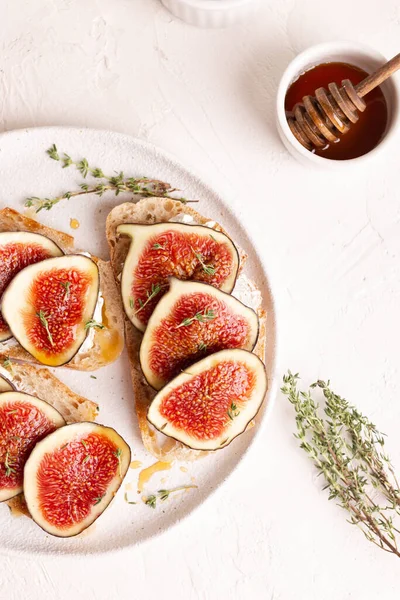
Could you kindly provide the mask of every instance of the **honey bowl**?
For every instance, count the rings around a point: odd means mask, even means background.
[[[292,84],[307,71],[325,63],[343,63],[357,67],[370,74],[386,62],[386,58],[378,52],[363,44],[348,42],[329,42],[310,47],[297,56],[288,66],[283,74],[278,89],[276,101],[276,118],[278,131],[281,139],[286,148],[296,159],[305,164],[313,164],[316,168],[331,169],[343,169],[349,165],[362,164],[381,153],[394,140],[400,124],[400,93],[399,74],[396,74],[382,84],[380,88],[386,101],[387,113],[386,126],[377,145],[361,156],[339,160],[318,154],[305,148],[294,136],[288,125],[285,103],[288,91]],[[335,82],[340,85],[340,81]],[[310,93],[314,95],[314,90]],[[343,142],[339,141],[339,145]]]

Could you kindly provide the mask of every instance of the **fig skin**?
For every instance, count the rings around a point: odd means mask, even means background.
[[[0,233],[0,250],[8,246],[8,245],[17,244],[24,245],[26,248],[34,246],[38,246],[43,251],[47,252],[48,256],[38,260],[34,260],[27,265],[34,264],[48,258],[65,255],[64,254],[63,250],[50,238],[41,234],[27,231],[4,231]],[[9,329],[8,332],[4,330],[5,331],[0,331],[0,342],[4,342],[12,338],[12,333]],[[0,294],[0,300],[5,291],[6,287]],[[7,323],[2,319],[1,326]],[[22,268],[13,275],[14,278]],[[11,283],[12,278],[9,283]]]
[[[218,288],[228,293],[233,290],[239,269],[240,260],[239,253],[234,243],[226,234],[203,225],[162,222],[153,224],[136,224],[126,223],[118,226],[117,233],[131,238],[131,244],[123,267],[121,281],[121,291],[125,313],[134,326],[141,331],[145,331],[146,325],[136,313],[131,304],[132,299],[131,295],[134,272],[144,251],[147,251],[146,245],[150,241],[151,237],[164,234],[170,231],[187,234],[196,234],[203,239],[213,238],[218,243],[226,245],[229,249],[232,265],[232,272]],[[175,274],[171,272],[161,278],[163,282]],[[154,284],[159,284],[161,279],[154,279]],[[194,276],[186,279],[190,281],[196,280]],[[163,293],[157,295],[157,301],[162,297]],[[138,232],[135,237],[134,229]]]
[[[16,391],[10,391],[0,393],[0,406],[5,406],[9,403],[12,404],[17,403],[36,407],[46,418],[49,422],[53,424],[55,429],[59,428],[65,425],[65,421],[61,414],[52,406],[46,402],[40,399],[25,393]],[[13,488],[3,488],[13,490],[9,495],[1,494],[1,487],[0,492],[1,502],[7,501],[21,493],[24,488],[21,486],[17,486]],[[43,435],[40,436],[43,440]],[[38,440],[39,436],[35,438]]]
[[[55,537],[66,539],[77,536],[94,523],[107,509],[123,482],[131,461],[131,452],[130,448],[123,438],[113,428],[92,422],[80,422],[66,425],[45,438],[35,446],[25,466],[24,473],[24,493],[27,506],[33,520],[43,531]],[[122,445],[121,461],[119,465],[121,470],[120,475],[118,469],[107,489],[105,496],[100,503],[91,506],[90,517],[85,519],[76,525],[76,531],[57,530],[56,526],[47,523],[44,517],[40,519],[40,508],[36,495],[35,485],[33,481],[44,456],[60,449],[62,445],[82,438],[93,433],[97,433],[116,443],[119,449]]]
[[[30,265],[18,273],[7,288],[3,295],[0,308],[8,319],[7,323],[13,335],[20,345],[39,362],[42,364],[55,367],[62,366],[71,362],[78,352],[89,334],[89,329],[85,330],[85,334],[81,339],[79,345],[72,346],[69,353],[64,351],[56,355],[54,359],[43,359],[39,356],[39,352],[33,345],[29,343],[27,334],[21,325],[20,315],[16,313],[15,304],[15,299],[13,302],[13,294],[20,295],[20,287],[24,298],[32,282],[39,274],[39,268],[42,268],[44,272],[54,269],[69,269],[75,266],[74,262],[77,258],[82,264],[87,263],[96,275],[96,281],[89,286],[96,285],[89,292],[92,298],[93,307],[87,314],[80,324],[83,324],[93,318],[100,289],[100,278],[97,264],[92,259],[81,254],[71,254],[58,257],[52,258]],[[26,308],[29,304],[25,300],[25,304],[17,307],[20,309]],[[27,277],[27,282],[24,283],[23,277]],[[63,358],[56,359],[61,355]]]
[[[179,280],[175,278],[170,278],[170,288],[157,305],[150,318],[141,343],[140,352],[140,362],[142,370],[148,384],[158,391],[174,377],[166,378],[152,369],[150,362],[150,356],[153,349],[157,352],[158,346],[158,341],[155,337],[157,333],[162,327],[162,322],[169,318],[181,298],[197,294],[211,296],[214,301],[222,303],[227,307],[231,314],[238,318],[245,319],[249,329],[249,334],[245,344],[237,347],[252,352],[257,342],[259,334],[259,320],[256,312],[231,295],[208,284],[201,282]],[[198,351],[194,354],[188,354],[186,359],[176,364],[176,377],[184,366],[188,367],[195,362],[218,351],[225,349],[233,349],[232,346],[221,346],[210,352],[205,351],[201,357]],[[201,328],[213,328],[213,321],[201,323]],[[191,332],[184,327],[178,330],[184,335]],[[170,338],[168,346],[173,342]]]
[[[16,391],[16,388],[10,380],[4,376],[5,375],[0,374],[0,393],[2,393],[10,391]]]
[[[148,411],[147,419],[158,431],[193,450],[209,452],[226,448],[231,442],[245,431],[251,422],[257,415],[262,405],[268,389],[268,380],[264,363],[254,353],[241,349],[225,350],[212,354],[191,366],[190,371],[184,371],[158,392],[151,404]],[[254,404],[254,410],[249,411],[245,419],[241,419],[240,427],[237,423],[226,421],[230,426],[234,423],[238,428],[226,436],[229,431],[228,426],[216,440],[203,442],[193,439],[189,434],[181,433],[172,423],[171,428],[175,431],[169,431],[168,426],[170,425],[165,417],[160,414],[158,408],[164,398],[175,389],[189,382],[198,375],[214,368],[218,364],[227,361],[244,363],[255,369],[261,381],[257,383],[257,395]],[[232,402],[236,399],[231,398]]]

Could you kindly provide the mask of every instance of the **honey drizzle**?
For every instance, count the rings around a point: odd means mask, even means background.
[[[138,486],[138,491],[140,494],[143,490],[145,485],[156,472],[163,471],[171,469],[172,463],[163,461],[158,461],[150,466],[144,469],[139,473]]]

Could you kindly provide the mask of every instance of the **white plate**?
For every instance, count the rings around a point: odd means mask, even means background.
[[[0,198],[3,204],[22,211],[25,198],[29,196],[50,197],[75,187],[81,180],[80,174],[72,168],[62,170],[60,164],[46,157],[45,150],[55,143],[60,151],[77,158],[86,157],[91,165],[101,167],[107,174],[119,169],[130,175],[142,175],[167,181],[182,190],[186,198],[197,198],[201,201],[196,207],[203,214],[220,222],[249,256],[246,272],[256,283],[262,292],[268,315],[268,327],[266,363],[269,380],[269,391],[262,410],[257,417],[257,426],[237,439],[227,448],[192,463],[175,463],[170,470],[153,477],[145,489],[148,493],[194,482],[199,488],[172,497],[154,510],[144,504],[137,495],[138,505],[128,505],[124,499],[124,485],[110,507],[92,527],[76,538],[64,540],[48,536],[27,517],[11,517],[7,505],[0,505],[0,553],[61,554],[105,553],[139,543],[164,531],[188,515],[205,501],[215,489],[221,485],[241,460],[259,432],[273,400],[276,337],[274,305],[266,274],[260,258],[239,222],[218,194],[162,151],[128,136],[115,133],[57,127],[10,132],[0,136]],[[145,467],[156,461],[143,448],[136,421],[126,353],[117,362],[95,373],[97,379],[92,379],[89,373],[78,373],[64,369],[57,369],[57,375],[75,391],[97,402],[100,407],[99,422],[115,427],[131,446],[134,460],[140,460]],[[65,200],[48,212],[43,210],[38,216],[42,222],[75,235],[77,247],[106,258],[107,252],[104,230],[106,216],[112,207],[130,198],[126,194],[116,197],[110,194],[102,197],[92,196]],[[139,470],[130,469],[124,484],[131,482],[135,491]],[[81,227],[73,232],[69,227],[70,218],[77,218]]]

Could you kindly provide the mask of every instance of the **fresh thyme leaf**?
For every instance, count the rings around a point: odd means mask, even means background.
[[[125,492],[124,497],[125,502],[132,505],[136,505],[138,503],[136,502],[131,501],[128,499],[128,495],[127,492]]]
[[[96,178],[105,178],[105,176],[103,172],[100,168],[95,168],[90,170],[91,174],[91,175]]]
[[[62,163],[62,168],[66,168],[73,164],[74,164],[70,156],[64,153],[63,156]]]
[[[103,499],[105,496],[105,494],[101,496],[95,498],[94,506],[98,505]]]
[[[86,178],[88,173],[89,167],[88,162],[86,158],[83,158],[77,165],[78,170],[79,170],[84,178]]]
[[[198,349],[201,351],[206,351],[207,349],[207,345],[202,341],[201,341],[198,346]]]
[[[95,379],[97,379],[97,377],[93,375],[90,375],[90,378]]]
[[[85,330],[87,330],[91,328],[105,329],[105,325],[96,321],[92,319],[85,324]]]
[[[199,262],[203,269],[203,270],[206,274],[211,276],[215,274],[216,270],[216,268],[211,264],[206,264],[204,258],[201,253],[197,252],[191,247],[191,249],[194,254],[196,258]]]
[[[18,413],[18,410],[16,409],[8,411],[7,410],[7,414],[10,415]]]
[[[400,552],[398,548],[400,531],[398,521],[400,514],[400,487],[390,460],[384,451],[384,436],[377,429],[374,424],[355,407],[334,392],[330,387],[330,383],[319,380],[312,384],[308,391],[299,391],[297,387],[299,376],[290,372],[284,376],[282,390],[294,407],[296,415],[297,432],[294,436],[300,441],[300,447],[305,450],[326,482],[324,489],[329,489],[329,499],[336,499],[339,505],[350,513],[349,522],[358,526],[367,539],[382,549],[400,557]],[[322,412],[313,396],[317,388],[321,391],[326,402]]]
[[[165,247],[158,243],[156,243],[151,247],[154,249],[165,249]]]
[[[83,445],[86,450],[87,448],[87,442],[85,440],[81,440],[81,444]]]
[[[90,460],[90,455],[86,455],[82,462],[82,464],[84,464]]]
[[[147,298],[145,302],[144,302],[140,299],[138,299],[139,307],[133,314],[135,315],[139,313],[165,286],[161,286],[160,284],[152,284],[151,291],[147,290]]]
[[[234,420],[235,417],[239,416],[240,412],[237,408],[237,405],[233,402],[232,402],[230,407],[227,412],[228,415],[231,420]]]
[[[57,148],[54,143],[46,152],[52,160],[60,161],[61,168],[73,166],[80,172],[85,180],[90,174],[97,181],[94,185],[90,185],[86,182],[80,185],[80,190],[72,191],[68,191],[61,195],[53,198],[41,198],[33,196],[26,199],[25,206],[30,207],[34,207],[37,213],[43,210],[49,210],[61,201],[61,200],[83,195],[94,194],[100,197],[107,191],[113,192],[116,196],[123,192],[132,194],[134,196],[171,198],[185,204],[189,202],[197,202],[197,200],[188,200],[182,197],[175,197],[175,193],[179,191],[167,183],[162,181],[145,177],[126,177],[122,171],[116,175],[110,176],[106,175],[101,168],[90,166],[88,160],[85,158],[75,161],[68,154],[63,153],[61,159]]]
[[[153,494],[149,496],[145,499],[145,504],[149,506],[154,509],[156,508],[157,499],[163,502],[167,500],[171,494],[189,489],[197,489],[198,486],[194,485],[185,485],[174,488],[158,490],[157,494]]]
[[[64,300],[65,301],[69,299],[70,295],[71,282],[68,281],[64,282],[60,281],[60,285],[65,289]]]
[[[134,302],[133,297],[129,297],[129,305],[132,310],[134,307]]]
[[[49,329],[48,320],[48,315],[42,310],[40,310],[40,311],[36,313],[36,315],[39,319],[42,325],[46,332],[47,337],[50,342],[50,343],[54,348],[55,344],[52,335]]]
[[[15,459],[11,458],[10,453],[7,449],[4,462],[6,478],[12,476],[10,475],[16,472],[15,468]]]
[[[178,328],[185,326],[188,326],[195,321],[201,322],[202,323],[210,321],[216,318],[215,312],[211,309],[205,309],[201,312],[197,312],[195,316],[183,319],[183,320],[180,324],[175,327]]]
[[[215,237],[211,234],[209,234],[210,238],[217,243],[218,243]]]
[[[147,505],[154,509],[156,508],[157,497],[155,495],[151,495],[146,498],[145,503]]]
[[[9,356],[8,356],[4,359],[3,363],[3,367],[8,370],[12,373],[12,365],[11,360]]]
[[[159,490],[158,492],[160,500],[163,501],[167,500],[171,492],[170,490]]]
[[[59,161],[60,159],[57,148],[55,144],[54,144],[45,152],[48,154],[50,158],[54,160]]]

